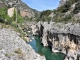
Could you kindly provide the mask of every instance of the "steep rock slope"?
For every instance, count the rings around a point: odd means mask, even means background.
[[[0,60],[45,60],[45,57],[43,56],[41,56],[34,51],[32,47],[28,44],[21,38],[19,37],[19,33],[15,32],[13,29],[9,28],[2,28],[4,29],[0,29]]]

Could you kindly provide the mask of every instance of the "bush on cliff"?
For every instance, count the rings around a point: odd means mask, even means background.
[[[0,9],[0,22],[3,23],[10,24],[11,23],[11,19],[7,14],[7,7],[3,7],[1,8]]]

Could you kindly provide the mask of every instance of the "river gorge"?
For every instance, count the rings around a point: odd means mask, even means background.
[[[44,47],[41,43],[40,37],[38,36],[34,36],[35,39],[27,43],[30,44],[32,46],[35,51],[41,55],[44,55],[46,59],[47,60],[63,60],[65,56],[64,54],[60,53],[52,53],[51,49],[48,47]]]
[[[59,60],[57,59],[61,60],[59,59],[64,60],[79,60],[80,58],[80,31],[78,30],[80,30],[79,26],[80,28],[79,24],[75,24],[69,23],[65,24],[59,23],[56,24],[55,22],[49,22],[51,23],[45,22],[38,22],[37,24],[33,25],[32,25],[31,29],[32,27],[32,34],[36,36],[39,36],[41,38],[39,39],[42,45],[41,46],[45,46],[41,49],[41,47],[39,49],[39,45],[38,44],[40,44],[36,42],[35,44],[37,44],[38,48],[37,51],[39,53],[42,55],[45,55],[46,56],[48,52],[48,56],[50,53],[50,57],[53,56],[51,59],[47,59],[48,57],[45,59],[50,60]],[[44,50],[45,52],[41,53],[38,51],[40,50]],[[61,53],[65,55],[65,57],[62,57],[64,56],[59,54]],[[37,39],[35,39],[35,41],[39,40]],[[57,52],[56,54],[54,53]],[[50,52],[51,50],[51,54]],[[46,54],[44,53],[46,52]]]

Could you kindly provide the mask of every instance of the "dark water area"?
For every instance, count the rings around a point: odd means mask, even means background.
[[[45,55],[46,59],[47,60],[63,60],[64,58],[64,54],[58,53],[52,53],[51,49],[48,47],[44,47],[41,43],[40,37],[36,36],[35,35],[35,40],[33,40],[30,42],[27,43],[30,44],[36,52],[40,54],[41,55]]]

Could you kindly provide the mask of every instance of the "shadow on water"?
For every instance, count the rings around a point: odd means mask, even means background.
[[[33,40],[30,42],[27,43],[30,44],[36,52],[40,54],[41,55],[45,55],[46,59],[47,60],[63,60],[64,59],[64,55],[60,53],[51,53],[53,52],[49,49],[51,48],[45,47],[43,47],[42,43],[41,45],[41,41],[39,37],[37,36],[35,36],[35,40]]]

